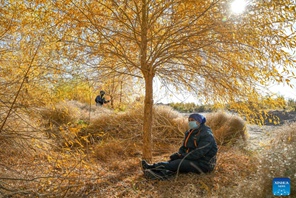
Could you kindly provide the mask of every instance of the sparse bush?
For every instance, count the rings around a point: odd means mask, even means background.
[[[197,105],[194,103],[170,103],[169,106],[170,106],[175,110],[179,112],[186,113],[196,112],[200,112],[211,111],[211,109],[214,107],[210,106],[201,105]]]
[[[289,99],[287,103],[288,108],[292,110],[290,111],[292,111],[296,112],[296,101],[292,99]]]

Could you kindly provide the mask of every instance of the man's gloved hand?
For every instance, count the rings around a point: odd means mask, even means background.
[[[172,160],[180,159],[184,157],[179,153],[175,153],[171,155],[170,158]]]

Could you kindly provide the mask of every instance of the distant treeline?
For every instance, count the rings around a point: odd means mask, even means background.
[[[209,112],[213,111],[213,105],[197,105],[194,103],[169,103],[168,105],[170,106],[177,111],[182,113],[199,112]]]
[[[248,102],[243,104],[246,104],[250,107],[255,106],[259,107],[259,109],[279,109],[289,111],[296,111],[296,100],[290,99],[286,100],[282,97],[279,97],[274,99],[268,98],[267,98],[259,102],[257,103],[259,104],[254,104],[254,102]],[[179,112],[183,113],[200,112],[210,112],[214,111],[218,109],[217,105],[198,105],[192,102],[193,103],[169,103],[168,105]],[[224,109],[231,111],[233,110],[230,105],[225,105]],[[239,103],[243,103],[244,102],[237,102]]]

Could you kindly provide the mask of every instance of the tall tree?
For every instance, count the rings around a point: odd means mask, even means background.
[[[5,0],[0,2],[0,82],[1,98],[0,102],[1,110],[1,124],[0,133],[14,134],[17,133],[11,126],[15,126],[15,121],[23,124],[27,126],[32,126],[23,119],[18,119],[28,114],[32,115],[37,111],[31,109],[48,103],[50,96],[49,92],[56,77],[60,75],[64,68],[60,66],[62,62],[56,62],[55,57],[58,53],[59,43],[52,39],[52,18],[47,15],[52,14],[50,5],[43,4],[41,1],[37,2],[31,1],[23,1]],[[22,135],[22,131],[17,136],[19,137]]]
[[[295,19],[295,2],[291,0],[265,1],[249,1],[245,12],[240,15],[231,14],[230,8],[231,0],[205,0],[201,1],[167,0],[163,1],[155,0],[125,0],[121,1],[111,0],[76,0],[60,1],[54,1],[55,12],[58,16],[56,21],[57,35],[67,46],[65,52],[70,53],[73,60],[81,60],[87,66],[97,67],[104,75],[111,71],[143,78],[145,83],[145,96],[143,134],[143,159],[152,160],[151,148],[152,144],[151,132],[152,128],[153,82],[154,77],[158,76],[163,83],[174,85],[180,90],[184,89],[195,92],[198,96],[206,101],[221,102],[252,100],[259,97],[268,83],[272,81],[288,83],[295,60],[286,49],[295,49],[295,30],[293,26]],[[288,27],[293,31],[287,32]]]

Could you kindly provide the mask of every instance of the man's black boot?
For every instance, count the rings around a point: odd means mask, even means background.
[[[150,169],[155,168],[155,166],[147,163],[145,160],[142,160],[141,162],[142,170]]]
[[[144,172],[144,176],[148,179],[155,180],[167,180],[171,178],[171,177],[175,175],[175,173],[171,171],[167,170],[164,170],[164,169],[160,171],[151,169],[147,169],[142,172]]]

